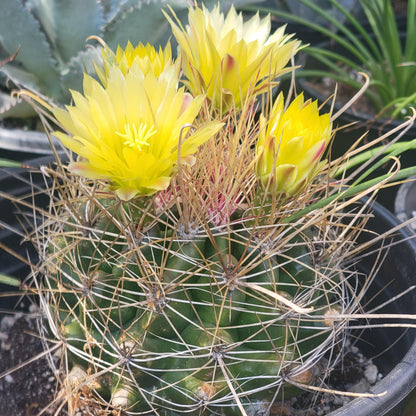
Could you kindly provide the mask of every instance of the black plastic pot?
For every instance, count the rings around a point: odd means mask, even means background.
[[[41,155],[51,155],[52,151],[48,137],[44,132],[33,130],[16,129],[10,128],[0,127],[0,149],[2,153],[5,152],[14,153],[19,158],[25,157],[25,155],[31,155],[30,158],[38,157]],[[54,136],[51,136],[54,143],[55,147],[59,148],[61,146],[58,141]]]
[[[34,265],[37,260],[36,252],[32,244],[28,242],[22,243],[22,238],[18,233],[24,233],[24,227],[30,229],[32,221],[30,210],[26,207],[25,211],[26,215],[22,216],[19,211],[22,207],[14,203],[9,198],[0,198],[0,241],[11,250],[24,258],[29,257]],[[44,177],[39,173],[34,173],[35,169],[25,168],[8,168],[6,169],[0,169],[0,188],[1,192],[11,195],[29,203],[36,202],[37,206],[42,207],[46,207],[49,202],[48,197],[40,191],[44,188]],[[30,267],[26,264],[17,258],[11,253],[0,248],[0,272],[7,275],[15,277],[23,281],[30,271]],[[7,310],[13,309],[23,293],[16,288],[5,284],[0,284],[0,309]],[[30,166],[36,168],[42,165],[52,163],[51,155],[26,162]],[[33,196],[32,187],[35,191],[36,196]]]
[[[373,358],[379,369],[385,376],[374,388],[373,393],[387,392],[384,396],[365,399],[357,399],[336,411],[332,412],[329,416],[400,416],[403,405],[403,400],[416,385],[416,331],[399,328],[375,328],[359,334],[360,348],[368,358]],[[411,238],[407,230],[401,230],[395,234],[393,241],[401,243],[391,246],[368,295],[374,305],[380,305],[409,288],[416,283],[416,244]],[[38,173],[33,176],[25,169],[8,169],[0,173],[0,189],[4,192],[9,192],[17,196],[31,195],[31,181],[40,185],[44,182]],[[378,204],[374,204],[374,216],[369,223],[369,228],[378,233],[383,233],[399,224],[397,218]],[[377,312],[386,313],[416,314],[416,291],[412,291]],[[8,254],[0,251],[0,262],[1,272],[9,273],[22,279],[26,276],[29,268]],[[24,255],[28,252],[36,261],[35,250],[29,245],[21,246],[19,237],[13,236],[11,232],[0,230],[0,241]],[[0,199],[0,214],[1,220],[18,227],[15,207],[8,200]],[[361,259],[359,265],[360,272],[369,273],[378,255],[370,253]],[[11,308],[16,299],[0,297],[1,308]],[[48,163],[52,160],[49,158],[33,161],[32,166]],[[48,198],[40,196],[36,203],[47,206]],[[370,233],[362,233],[362,242],[374,236]]]
[[[380,397],[356,399],[327,416],[401,416],[405,398],[416,386],[416,329],[395,328],[377,328],[365,330],[360,336],[360,348],[367,357],[375,357],[374,361],[385,376],[370,392],[374,393],[386,393]],[[367,296],[371,301],[367,308],[382,304],[416,284],[416,243],[411,233],[406,229],[400,229],[390,241],[386,241],[385,246],[391,246],[387,249],[387,256],[383,262],[381,267]],[[368,228],[380,234],[391,229],[399,224],[398,219],[386,209],[376,203],[374,207],[374,217],[369,221]],[[404,296],[377,311],[377,313],[416,314],[416,291],[412,290]],[[376,259],[377,253],[372,253],[362,259],[359,264],[359,269],[365,273],[369,272]],[[361,235],[361,242],[371,238],[370,233]],[[401,244],[390,245],[390,242]]]
[[[410,178],[409,177],[410,181],[403,183],[399,188],[396,196],[395,203],[395,215],[403,222],[416,217],[416,176],[414,176]],[[413,233],[416,233],[416,221],[408,225],[408,229]]]
[[[369,142],[394,129],[401,125],[405,120],[392,120],[385,118],[376,118],[374,114],[366,113],[349,109],[336,119],[334,126],[344,126],[351,125],[350,127],[340,130],[337,134],[337,139],[332,148],[334,157],[342,156],[351,146],[355,142],[364,134],[366,134],[364,142]],[[300,86],[300,90],[303,90],[308,98],[317,99],[320,104],[328,100],[329,96],[323,95],[313,84],[313,80],[300,79],[298,82]],[[399,141],[404,141],[411,140],[416,138],[416,126],[414,125],[403,134]],[[415,151],[412,157],[407,158],[408,164],[414,162],[416,153]],[[343,106],[340,104],[334,104],[334,113]],[[330,101],[324,109],[329,112],[331,102]],[[396,137],[393,134],[392,138]]]

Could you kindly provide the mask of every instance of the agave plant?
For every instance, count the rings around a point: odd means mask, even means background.
[[[187,0],[154,0],[148,1],[134,0],[102,0],[72,1],[50,0],[46,1],[36,0],[5,0],[2,4],[2,12],[0,18],[0,50],[4,57],[12,56],[18,51],[16,58],[0,69],[1,75],[2,91],[0,95],[0,118],[32,116],[36,114],[32,106],[18,100],[10,95],[10,91],[16,88],[27,89],[55,104],[68,104],[71,97],[69,89],[81,90],[82,84],[82,74],[84,70],[93,74],[93,63],[99,59],[99,49],[92,44],[86,46],[87,38],[94,36],[102,38],[110,47],[115,47],[119,44],[124,46],[127,42],[161,44],[167,41],[169,25],[162,13],[162,9],[168,5],[174,9],[179,16],[184,16],[186,9],[191,2]],[[222,2],[222,8],[228,8],[232,2]],[[245,3],[241,0],[234,3]],[[207,5],[215,1],[207,1]]]
[[[346,189],[344,181],[331,182],[331,174],[342,177],[343,169],[324,160],[324,153],[333,136],[331,114],[320,114],[317,103],[304,99],[302,93],[293,100],[282,95],[270,106],[271,93],[301,43],[280,31],[270,36],[270,19],[257,16],[245,23],[233,8],[224,16],[217,7],[213,9],[191,7],[186,28],[169,18],[180,48],[181,60],[166,59],[165,48],[120,48],[115,52],[106,44],[96,69],[98,80],[85,73],[82,93],[72,91],[73,105],[63,108],[48,107],[63,130],[54,133],[77,157],[68,166],[58,159],[57,168],[42,168],[52,181],[50,209],[39,212],[42,218],[31,237],[37,243],[40,259],[35,280],[48,331],[62,351],[65,399],[72,415],[85,397],[98,408],[134,414],[178,415],[183,414],[253,415],[268,412],[277,401],[319,384],[339,357],[351,317],[358,311],[364,291],[352,293],[358,274],[342,265],[356,249],[355,239],[366,218],[363,206],[356,215],[347,211],[362,190],[378,188],[390,175]],[[184,65],[185,87],[180,83],[178,65]],[[228,88],[232,78],[242,88]]]

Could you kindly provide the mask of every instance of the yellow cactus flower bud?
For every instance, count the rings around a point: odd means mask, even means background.
[[[84,75],[84,94],[72,91],[74,106],[54,110],[54,115],[68,133],[54,132],[65,146],[79,155],[80,159],[70,165],[72,171],[92,179],[107,179],[110,188],[124,201],[139,195],[148,195],[167,188],[174,173],[179,153],[181,163],[190,164],[194,162],[193,155],[199,146],[215,134],[223,125],[216,121],[210,122],[197,129],[190,128],[200,110],[205,98],[204,96],[192,97],[181,88],[177,89],[178,81],[169,70],[170,77],[163,72],[159,77],[152,73],[144,74],[138,66],[133,66],[125,75],[116,65],[110,69],[105,87],[88,75]]]
[[[268,117],[260,116],[260,130],[256,148],[257,161],[256,166],[256,173],[262,184],[270,192],[276,192],[283,197],[291,196],[302,190],[306,184],[310,183],[322,166],[321,158],[332,136],[332,124],[328,113],[320,115],[318,110],[317,101],[304,101],[303,94],[298,95],[284,111],[284,98],[281,92],[276,100]]]
[[[169,71],[173,71],[178,77],[180,69],[180,61],[174,61],[172,57],[171,46],[169,41],[163,50],[160,46],[157,52],[155,47],[149,44],[144,45],[140,43],[135,47],[129,42],[124,50],[119,45],[115,54],[104,42],[103,45],[102,54],[103,68],[96,65],[95,69],[99,78],[103,85],[106,85],[110,69],[114,66],[118,67],[125,76],[131,66],[137,65],[143,73],[152,73],[157,77]]]
[[[284,35],[285,26],[280,27],[274,34],[270,35],[271,26],[270,16],[260,19],[258,13],[247,22],[243,22],[242,14],[237,14],[233,6],[225,17],[221,12],[218,5],[210,12],[203,6],[189,9],[189,24],[186,28],[180,27],[167,15],[174,35],[179,45],[182,58],[183,71],[186,77],[189,90],[194,94],[205,93],[214,103],[217,108],[229,109],[232,104],[238,108],[242,106],[249,92],[254,96],[266,91],[277,77],[290,70],[285,67],[291,58],[300,47],[300,42],[295,40],[289,41],[291,35]]]

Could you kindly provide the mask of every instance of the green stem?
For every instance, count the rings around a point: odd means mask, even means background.
[[[1,284],[5,284],[10,286],[19,287],[20,285],[20,280],[10,276],[3,274],[0,273],[0,282]]]
[[[327,206],[336,199],[341,200],[357,195],[362,192],[367,190],[373,186],[376,185],[392,176],[393,174],[389,173],[376,178],[351,187],[347,187],[341,192],[335,194],[323,199],[321,199],[315,203],[303,209],[298,211],[294,214],[290,216],[283,219],[282,220],[283,223],[289,223],[295,221],[304,216],[317,209],[323,208]],[[401,170],[392,177],[396,180],[406,179],[411,176],[416,175],[416,167],[412,167]]]
[[[22,165],[21,163],[6,159],[2,158],[0,158],[0,167],[11,167],[15,168],[22,167]]]
[[[367,161],[373,157],[377,155],[384,154],[388,154],[388,156],[392,156],[400,154],[407,150],[412,149],[416,149],[416,138],[414,140],[396,143],[389,146],[382,145],[364,152],[361,152],[357,155],[351,158],[338,169],[333,175],[334,177],[338,177],[348,170]]]

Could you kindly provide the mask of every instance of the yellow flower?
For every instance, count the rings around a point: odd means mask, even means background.
[[[243,23],[242,13],[237,14],[233,6],[225,17],[221,12],[218,5],[210,12],[203,6],[189,9],[189,24],[186,28],[180,27],[167,15],[174,35],[179,45],[182,58],[183,71],[188,80],[188,86],[192,94],[206,93],[209,98],[214,101],[216,108],[223,106],[227,109],[233,104],[237,107],[242,106],[249,92],[254,95],[264,92],[277,77],[290,70],[285,67],[300,45],[300,41],[288,41],[292,35],[284,35],[285,27],[281,27],[270,37],[270,16],[260,19],[258,13],[248,21]]]
[[[54,132],[66,147],[81,156],[78,161],[70,165],[72,171],[92,179],[105,179],[120,198],[124,200],[130,199],[137,195],[148,195],[167,188],[174,173],[178,158],[178,144],[181,139],[180,158],[182,164],[191,164],[194,160],[193,155],[199,146],[215,134],[221,127],[221,123],[214,121],[196,129],[190,128],[201,108],[205,97],[201,96],[193,98],[182,89],[177,88],[177,77],[169,77],[163,72],[158,78],[152,73],[145,74],[135,65],[125,74],[118,67],[114,66],[110,69],[105,87],[88,75],[84,75],[84,95],[78,92],[72,91],[74,106],[54,110],[54,115],[68,133]]]
[[[180,61],[174,61],[172,57],[171,46],[169,41],[163,50],[160,46],[157,52],[153,45],[148,44],[144,45],[140,43],[135,47],[129,42],[124,50],[119,45],[115,54],[103,41],[103,47],[102,52],[103,68],[96,65],[95,69],[99,78],[103,85],[106,85],[110,69],[114,66],[118,67],[125,76],[132,66],[137,65],[144,74],[152,72],[155,76],[159,76],[165,72],[171,70],[178,76],[180,69]]]
[[[332,132],[332,124],[330,120],[330,114],[319,115],[317,101],[304,101],[303,94],[298,95],[284,111],[284,97],[280,92],[267,119],[261,114],[260,119],[260,131],[256,149],[257,160],[256,173],[263,186],[271,192],[275,191],[284,197],[294,195],[303,189],[315,176],[322,166],[321,158],[325,149],[331,138]]]

